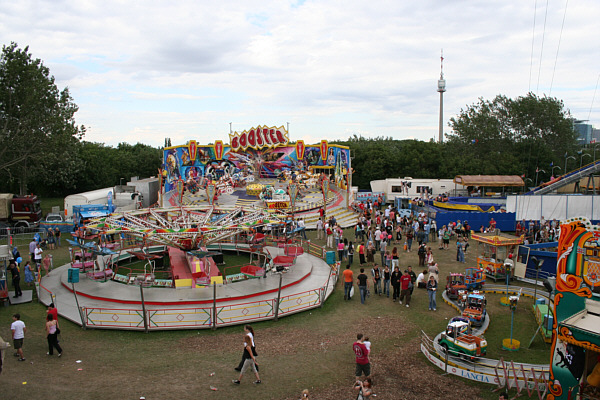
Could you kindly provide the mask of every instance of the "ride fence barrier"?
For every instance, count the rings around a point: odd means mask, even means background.
[[[516,388],[518,396],[522,395],[524,388],[530,398],[536,392],[539,399],[544,399],[548,389],[549,369],[549,364],[529,364],[510,361],[488,359],[483,357],[471,356],[438,346],[434,342],[425,332],[421,331],[421,342],[420,347],[421,351],[428,360],[447,374],[455,375],[467,379],[496,386],[495,391]]]
[[[279,307],[278,317],[289,315],[299,312],[320,307],[326,299],[327,293],[327,284],[323,287],[289,295],[281,296],[277,306],[277,298],[222,305],[215,305],[209,304],[197,307],[161,308],[150,308],[145,311],[138,309],[100,307],[82,307],[81,311],[85,319],[86,328],[111,328],[141,330],[190,329],[206,329],[272,319],[276,317],[276,308]],[[336,285],[331,280],[328,285]]]
[[[339,277],[339,263],[330,265],[328,280],[323,286],[291,294],[274,293],[273,298],[229,304],[212,303],[199,306],[187,307],[159,308],[151,306],[145,309],[112,308],[108,307],[81,307],[81,315],[83,315],[86,328],[126,329],[150,331],[172,329],[215,329],[219,327],[246,323],[252,321],[268,320],[316,308],[321,307],[332,292]],[[301,247],[308,253],[320,258],[325,258],[324,248],[307,241],[293,239],[288,245]],[[248,244],[227,243],[214,244],[230,250],[249,251]]]

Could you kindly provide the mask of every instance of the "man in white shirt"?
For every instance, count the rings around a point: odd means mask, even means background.
[[[20,320],[20,315],[21,314],[17,313],[13,315],[13,323],[11,324],[11,328],[13,339],[13,345],[16,351],[15,356],[19,356],[19,361],[25,361],[25,360],[22,348],[24,337],[25,332],[26,334],[26,327],[23,321]]]
[[[298,224],[298,228],[300,228],[300,233],[302,236],[305,241],[307,239],[305,230],[305,224],[303,219],[301,218],[299,218],[297,224]]]
[[[41,248],[39,243],[37,243],[34,252],[34,260],[38,268],[38,270],[41,265],[42,257],[43,250]]]

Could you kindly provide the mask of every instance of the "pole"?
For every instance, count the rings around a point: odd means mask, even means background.
[[[140,281],[140,286],[141,302],[143,314],[144,328],[144,332],[147,333],[148,333],[148,324],[146,311],[144,298],[143,287],[142,283]]]
[[[72,283],[72,288],[76,302],[77,308],[81,319],[82,325],[82,327],[85,331],[86,327],[86,326],[83,314],[81,309],[79,305],[78,299],[73,281]]]
[[[216,282],[213,282],[213,311],[212,316],[213,314],[212,323],[212,330],[216,330],[216,321],[217,317],[216,302]]]
[[[278,292],[276,301],[275,308],[274,320],[277,321],[278,321],[279,308],[280,302],[281,290],[282,286],[282,282],[283,272],[281,272],[280,275]]]
[[[514,318],[514,309],[515,308],[511,307],[512,308],[511,315],[511,330],[510,343],[512,347],[513,332]]]
[[[536,261],[536,274],[534,290],[534,305],[537,299],[537,285],[539,272],[539,268]]]

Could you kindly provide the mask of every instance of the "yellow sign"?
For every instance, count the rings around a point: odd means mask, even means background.
[[[290,202],[288,201],[274,201],[272,202],[268,202],[267,204],[269,209],[280,209],[289,208],[290,204]]]

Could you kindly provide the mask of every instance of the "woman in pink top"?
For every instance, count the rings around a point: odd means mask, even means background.
[[[46,330],[49,349],[47,355],[53,356],[54,347],[58,352],[58,357],[62,357],[62,349],[58,343],[57,333],[58,325],[58,321],[54,319],[53,314],[48,314],[47,317]]]
[[[339,261],[341,262],[343,261],[344,249],[344,244],[343,240],[340,240],[337,246],[338,255],[339,257]]]

